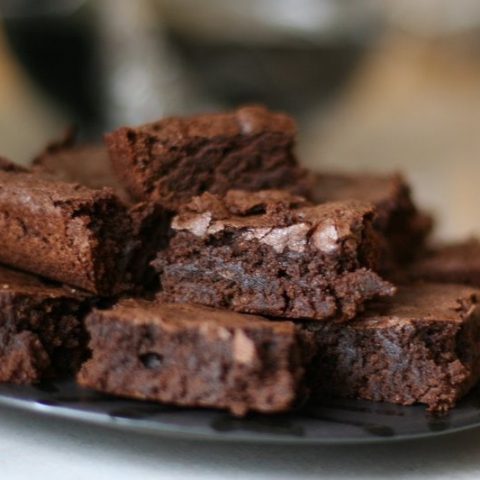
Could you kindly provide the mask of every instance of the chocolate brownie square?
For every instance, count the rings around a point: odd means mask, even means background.
[[[407,273],[408,277],[418,280],[446,283],[457,283],[480,287],[480,243],[478,239],[473,238],[462,242],[449,244],[430,249],[427,253],[412,264]]]
[[[130,246],[132,223],[126,209],[111,189],[94,190],[76,184],[59,181],[23,171],[0,169],[0,261],[11,266],[78,287],[100,295],[110,295],[120,288],[128,261],[128,250]]]
[[[210,407],[230,410],[234,415],[243,415],[250,411],[273,413],[289,410],[302,398],[305,363],[308,359],[308,337],[303,337],[292,322],[270,321],[260,317],[246,315],[199,306],[180,304],[164,304],[135,299],[121,301],[110,310],[94,310],[85,321],[91,337],[90,346],[94,355],[82,368],[77,378],[80,385],[111,394],[190,407]]]
[[[320,202],[349,200],[353,199],[370,202],[376,206],[375,226],[387,239],[389,247],[389,255],[399,263],[410,260],[422,252],[425,241],[432,229],[433,223],[431,216],[417,210],[412,199],[410,188],[404,178],[400,174],[387,175],[334,173],[315,174],[315,186],[313,190],[313,201]]]
[[[305,328],[314,333],[317,355],[310,368],[311,386],[314,396],[322,398],[326,396],[349,397],[407,405],[418,403],[427,404],[431,412],[443,412],[453,407],[457,401],[471,389],[480,378],[480,324],[479,291],[465,286],[448,284],[419,284],[399,288],[399,292],[395,297],[376,302],[350,323],[341,325],[330,322],[310,322]]]
[[[231,113],[211,114],[183,118],[177,117],[168,118],[149,124],[133,128],[123,127],[105,136],[111,160],[119,178],[133,197],[139,200],[153,199],[169,210],[176,211],[181,204],[189,201],[193,197],[207,191],[221,195],[233,188],[255,191],[268,188],[286,188],[298,193],[306,193],[308,188],[307,174],[298,164],[293,152],[296,130],[293,119],[284,114],[271,112],[262,107],[252,106],[241,108]]]
[[[254,313],[275,317],[348,320],[354,317],[368,300],[379,296],[392,295],[396,289],[374,272],[380,240],[372,228],[373,210],[370,204],[356,201],[332,202],[310,207],[303,198],[281,191],[269,191],[258,192],[230,191],[223,197],[206,193],[181,208],[172,223],[172,238],[168,248],[160,252],[153,264],[159,273],[162,287],[160,299],[172,302],[202,304],[247,313]]]
[[[25,383],[32,383],[54,376],[59,376],[76,371],[86,356],[87,340],[83,325],[83,318],[92,299],[87,295],[68,287],[48,282],[37,277],[0,266],[0,382]]]

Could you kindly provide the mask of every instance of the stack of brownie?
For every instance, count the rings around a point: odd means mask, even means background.
[[[295,155],[295,123],[289,116],[251,105],[229,113],[166,119],[136,128],[124,127],[105,135],[105,146],[76,145],[71,133],[47,146],[28,169],[0,159],[0,302],[0,382],[30,383],[74,373],[80,385],[114,395],[187,406],[222,408],[240,416],[252,411],[271,413],[288,411],[311,399],[350,397],[408,405],[424,402],[432,412],[446,412],[480,380],[480,244],[474,240],[455,246],[431,247],[427,240],[432,227],[431,217],[415,207],[408,185],[401,175],[344,174],[337,172],[310,173],[300,166]]]

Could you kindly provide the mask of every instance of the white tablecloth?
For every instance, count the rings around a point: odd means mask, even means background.
[[[7,480],[89,480],[212,479],[276,479],[385,479],[480,479],[480,430],[473,431],[427,440],[394,443],[386,445],[336,447],[304,447],[228,444],[182,441],[132,434],[56,419],[35,416],[0,407],[0,480]]]

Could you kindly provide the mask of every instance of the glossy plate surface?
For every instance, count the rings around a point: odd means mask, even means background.
[[[301,410],[292,414],[279,416],[252,415],[239,420],[222,411],[179,408],[150,403],[118,399],[80,388],[71,380],[32,387],[0,385],[0,404],[35,412],[41,415],[52,415],[74,420],[126,430],[173,437],[209,440],[285,443],[335,444],[385,442],[402,439],[417,438],[449,433],[480,426],[480,391],[474,391],[447,416],[438,418],[427,415],[424,406],[405,407],[355,400],[333,400],[322,404],[308,405]]]

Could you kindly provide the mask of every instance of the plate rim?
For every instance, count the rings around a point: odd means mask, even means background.
[[[480,415],[477,422],[455,426],[444,429],[415,433],[401,433],[390,436],[382,436],[334,438],[306,437],[288,435],[280,433],[274,435],[258,432],[252,433],[248,431],[243,432],[236,430],[234,436],[227,431],[217,431],[211,434],[201,431],[196,427],[187,427],[179,425],[171,426],[162,422],[153,428],[150,420],[123,418],[101,412],[84,410],[63,405],[49,405],[39,400],[20,398],[8,394],[0,393],[0,406],[37,415],[67,420],[81,424],[87,424],[102,428],[106,428],[127,433],[131,432],[164,438],[193,441],[199,441],[260,444],[283,445],[341,446],[386,444],[409,441],[413,441],[450,435],[480,428]],[[104,418],[108,416],[108,422]]]

